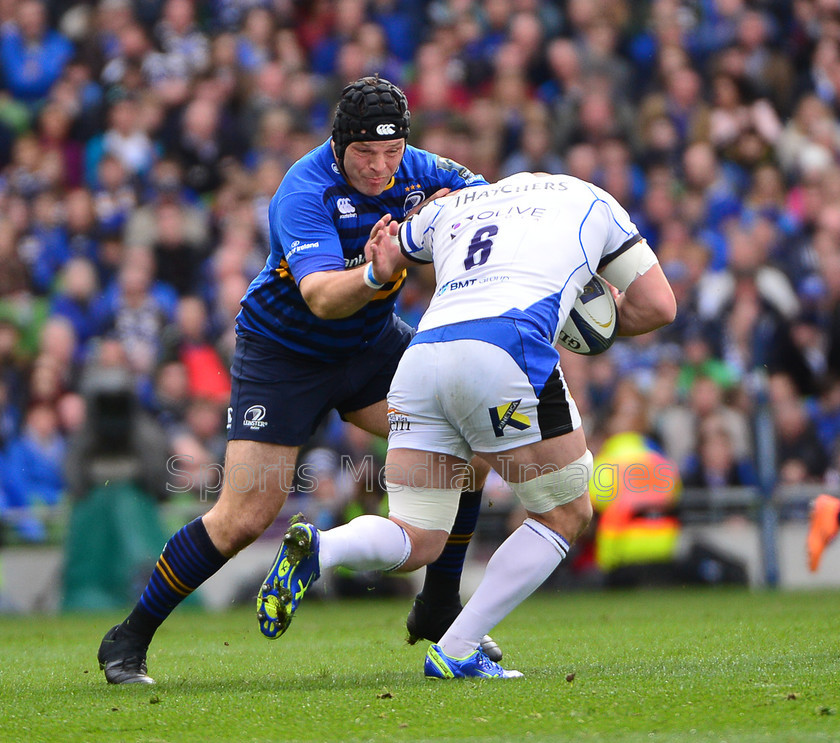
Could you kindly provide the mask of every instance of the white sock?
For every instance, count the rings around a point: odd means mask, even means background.
[[[339,565],[355,570],[392,570],[401,566],[409,557],[411,550],[410,541],[405,531],[394,522],[382,517],[371,515],[362,515],[346,524],[320,533],[319,563],[322,570]]]
[[[486,634],[547,579],[566,556],[569,546],[562,536],[534,519],[528,518],[516,531],[507,538],[491,557],[481,583],[460,614],[442,637],[439,644],[444,652],[451,657],[462,658],[469,656],[478,646],[482,637]]]

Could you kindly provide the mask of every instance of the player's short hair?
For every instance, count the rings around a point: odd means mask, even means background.
[[[352,142],[367,141],[380,141],[396,139],[407,139],[410,128],[410,114],[406,97],[401,89],[389,81],[376,75],[364,77],[348,85],[343,89],[336,110],[333,125],[332,136],[338,163],[343,172],[343,161],[347,146]]]

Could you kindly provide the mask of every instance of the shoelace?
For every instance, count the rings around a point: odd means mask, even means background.
[[[484,672],[496,674],[500,668],[498,664],[493,661],[479,648],[477,652],[477,660],[476,665]]]

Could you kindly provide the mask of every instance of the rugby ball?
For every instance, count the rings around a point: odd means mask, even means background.
[[[572,352],[584,355],[596,355],[604,352],[613,344],[617,331],[617,308],[609,284],[597,275],[594,275],[577,298],[567,319],[559,334],[558,343]]]

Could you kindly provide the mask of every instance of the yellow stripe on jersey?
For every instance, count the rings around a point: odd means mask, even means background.
[[[290,272],[287,260],[284,257],[281,261],[279,266],[275,270],[279,278],[284,279],[290,280],[294,282],[294,278]]]
[[[406,269],[402,269],[399,273],[393,275],[387,283],[374,294],[371,301],[383,300],[389,297],[399,290],[405,281],[407,274]]]

